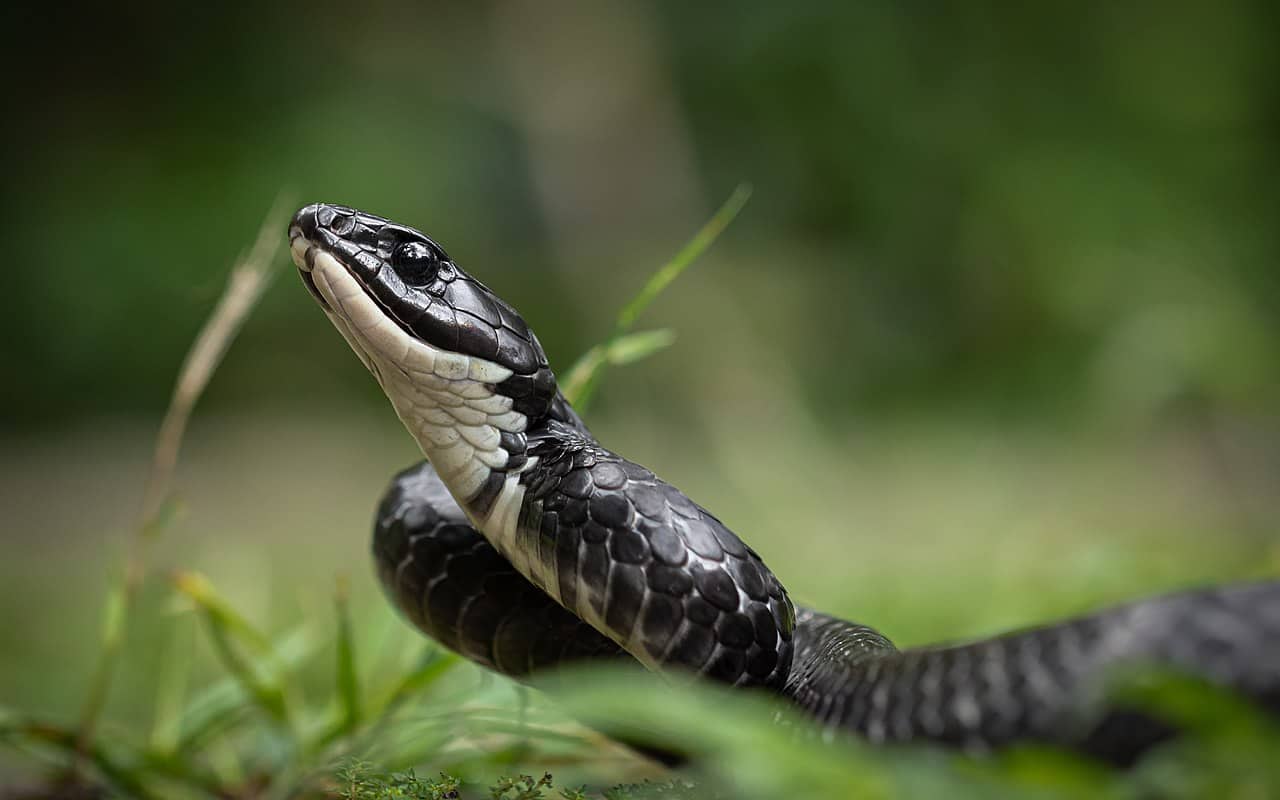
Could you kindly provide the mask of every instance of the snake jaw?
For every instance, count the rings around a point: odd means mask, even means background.
[[[460,269],[440,246],[418,230],[342,206],[314,204],[297,211],[289,227],[295,262],[307,273],[308,248],[327,254],[341,263],[393,321],[409,335],[438,349],[497,364],[515,375],[531,377],[548,368],[544,351],[519,314],[480,282]]]
[[[301,230],[295,226],[289,229],[290,251],[295,264],[298,268],[300,278],[310,294],[321,306],[327,314],[331,314],[332,310],[327,301],[317,288],[312,274],[315,249],[302,234]]]

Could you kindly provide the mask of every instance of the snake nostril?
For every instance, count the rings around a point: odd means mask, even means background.
[[[316,212],[316,220],[319,225],[326,228],[331,227],[337,212],[331,206],[321,206]]]

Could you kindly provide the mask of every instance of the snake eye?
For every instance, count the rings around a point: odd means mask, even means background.
[[[436,254],[430,246],[424,243],[414,241],[401,244],[393,251],[391,261],[396,272],[402,280],[411,285],[423,285],[434,280],[439,262]]]

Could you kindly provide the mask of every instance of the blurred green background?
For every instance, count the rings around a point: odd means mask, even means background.
[[[678,484],[756,546],[798,600],[878,626],[903,643],[974,636],[1158,590],[1280,572],[1280,212],[1280,12],[1263,0],[1209,4],[799,3],[524,3],[136,4],[3,12],[7,67],[3,206],[7,299],[0,323],[5,373],[0,400],[0,703],[58,717],[74,715],[92,664],[107,582],[118,570],[141,495],[152,437],[182,356],[278,192],[363,208],[420,227],[525,314],[560,371],[608,332],[614,312],[742,180],[755,186],[752,202],[712,250],[643,320],[679,332],[673,349],[608,377],[589,419],[606,443]],[[205,571],[245,614],[269,627],[329,617],[334,575],[349,575],[360,628],[384,643],[413,640],[378,597],[366,551],[372,508],[391,473],[417,456],[380,393],[281,259],[280,275],[201,401],[177,478],[185,511],[161,541],[110,717],[147,718],[149,670],[174,624],[163,575],[175,566]]]

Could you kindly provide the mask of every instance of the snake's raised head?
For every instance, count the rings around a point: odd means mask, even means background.
[[[415,229],[344,206],[314,203],[297,211],[289,226],[291,254],[310,292],[383,387],[406,426],[463,504],[495,473],[518,469],[524,458],[524,431],[547,416],[558,391],[542,347],[519,314],[489,289],[459,268],[438,244]]]
[[[547,363],[541,347],[520,315],[482,284],[457,267],[441,247],[418,230],[339,205],[312,204],[297,211],[290,226],[290,241],[294,258],[309,288],[330,312],[336,309],[317,283],[318,276],[332,273],[335,261],[388,316],[407,333],[435,347],[496,363],[516,374],[531,375]]]

